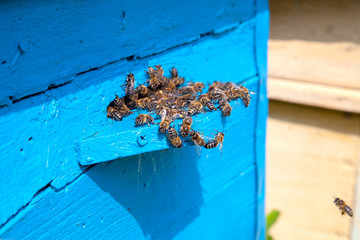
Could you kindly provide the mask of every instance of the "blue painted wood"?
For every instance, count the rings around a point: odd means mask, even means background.
[[[254,0],[244,0],[240,2],[230,0],[222,1],[208,1],[204,0],[192,1],[177,1],[165,2],[160,0],[150,1],[142,0],[138,1],[96,0],[82,2],[68,0],[60,2],[52,1],[1,1],[0,6],[0,31],[4,37],[0,39],[0,106],[11,103],[9,96],[14,100],[46,90],[49,86],[63,84],[79,73],[104,66],[112,62],[132,56],[145,57],[200,38],[201,34],[205,34],[227,25],[234,24],[250,19],[254,14]]]
[[[127,71],[133,71],[136,78],[141,84],[146,78],[144,70],[147,66],[163,63],[165,69],[169,69],[173,66],[177,66],[180,74],[188,80],[199,81],[212,81],[222,79],[229,81],[235,79],[240,81],[256,75],[256,69],[255,62],[247,59],[254,59],[254,53],[252,49],[254,43],[251,37],[254,33],[254,21],[249,21],[228,32],[214,36],[209,36],[192,44],[174,49],[150,58],[129,63],[125,61],[114,64],[100,70],[80,75],[70,84],[24,100],[5,108],[0,109],[0,125],[2,129],[0,137],[6,144],[0,144],[0,152],[4,153],[1,163],[4,169],[14,169],[5,172],[0,180],[0,186],[4,186],[2,190],[4,194],[13,196],[10,206],[6,198],[0,199],[0,219],[2,224],[21,207],[28,203],[36,192],[50,182],[52,187],[59,189],[78,176],[83,170],[77,163],[74,148],[74,142],[80,142],[85,138],[97,133],[101,136],[121,133],[127,139],[126,132],[133,128],[136,114],[129,116],[121,122],[114,122],[106,118],[106,108],[108,104],[114,97],[115,93],[124,94],[120,86],[125,81]],[[136,145],[124,154],[131,155],[147,150]],[[92,150],[107,155],[108,145],[104,144]],[[163,142],[159,141],[153,150],[161,149]],[[13,185],[21,187],[17,193],[13,191]],[[219,66],[219,61],[231,61],[227,64]],[[233,70],[241,68],[246,70],[239,72]],[[21,169],[22,174],[19,175],[17,169]],[[15,162],[6,159],[18,159]],[[143,128],[136,128],[139,132]]]
[[[234,14],[234,20],[248,16],[252,18],[242,22],[219,22],[216,28],[210,24],[211,34],[192,41],[179,37],[178,48],[163,39],[152,42],[169,50],[132,61],[120,60],[89,72],[75,76],[61,77],[63,72],[58,69],[54,72],[54,79],[64,79],[68,84],[22,100],[0,110],[0,151],[4,157],[0,161],[2,166],[0,184],[4,198],[0,198],[0,237],[14,239],[228,239],[264,239],[264,159],[265,121],[267,113],[266,85],[266,43],[268,31],[268,9],[266,1],[258,0],[246,13]],[[129,71],[133,71],[138,82],[146,81],[145,68],[161,63],[166,70],[176,65],[180,74],[188,80],[210,82],[216,80],[240,82],[247,79],[245,86],[256,92],[249,107],[245,109],[241,104],[232,103],[236,107],[229,118],[221,118],[219,112],[199,115],[193,125],[207,135],[215,128],[224,131],[226,135],[222,155],[218,149],[203,150],[199,157],[193,145],[178,149],[170,148],[164,138],[144,148],[133,144],[118,146],[127,139],[134,141],[129,134],[144,133],[155,136],[156,127],[133,128],[135,116],[131,115],[119,123],[106,119],[106,106],[114,97],[114,93],[124,94],[120,87]],[[85,168],[80,166],[76,160],[86,159],[89,155],[95,162],[108,161]],[[204,4],[189,3],[185,8],[201,12]],[[84,64],[93,64],[90,55],[78,52],[80,60],[83,56]],[[110,62],[110,58],[105,51],[101,59]],[[144,46],[137,55],[147,56]],[[198,31],[189,27],[188,37]],[[195,15],[192,21],[197,25],[199,16]],[[229,4],[225,2],[219,9],[225,9]],[[41,78],[39,82],[48,80]],[[179,28],[171,32],[178,32]]]

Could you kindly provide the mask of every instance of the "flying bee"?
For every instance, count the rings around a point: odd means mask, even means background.
[[[202,93],[202,89],[205,88],[205,84],[201,82],[199,82],[191,83],[193,82],[189,83],[189,86],[193,87],[196,92],[198,92]]]
[[[221,100],[219,103],[219,108],[221,109],[222,113],[222,115],[226,117],[226,116],[230,116],[232,109],[229,103],[225,100]]]
[[[216,147],[219,146],[221,153],[222,151],[224,137],[224,133],[220,132],[217,131],[217,134],[215,135],[215,139],[211,140],[206,143],[204,147],[208,149],[211,149]]]
[[[151,90],[147,87],[144,85],[139,85],[136,89],[138,93],[141,97],[146,97],[150,95],[151,94]]]
[[[206,107],[211,111],[217,110],[216,109],[216,108],[214,104],[210,99],[207,94],[203,94],[198,97],[198,101],[205,107]]]
[[[353,212],[351,208],[341,199],[339,198],[335,198],[334,202],[336,206],[338,206],[341,211],[341,214],[344,215],[345,213],[349,215],[351,217],[353,217]]]
[[[113,119],[117,121],[121,121],[122,120],[122,116],[120,112],[116,107],[112,106],[109,105],[107,108],[107,117]]]
[[[148,114],[142,114],[138,115],[135,119],[135,123],[137,126],[142,125],[146,124],[145,123],[149,125],[150,127],[150,123],[154,124],[154,120],[153,117]]]
[[[177,86],[182,85],[185,81],[185,79],[181,77],[178,76],[178,72],[176,68],[174,66],[171,71],[171,75],[172,75],[171,79],[175,84]]]
[[[183,121],[180,131],[181,136],[185,137],[188,136],[188,135],[190,131],[193,120],[192,117],[188,116],[184,118]]]
[[[188,116],[191,116],[200,112],[204,112],[203,106],[199,101],[195,100],[193,100],[190,104],[190,106],[187,113]]]
[[[151,78],[146,81],[149,81],[150,87],[153,90],[157,89],[160,85],[160,82],[157,76],[157,72],[153,69],[155,68],[150,67],[149,66],[147,74],[148,73],[150,77]]]

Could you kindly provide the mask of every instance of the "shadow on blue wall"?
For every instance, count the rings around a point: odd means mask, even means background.
[[[143,154],[116,160],[112,162],[99,164],[90,171],[86,173],[104,192],[108,192],[116,201],[129,211],[142,229],[145,236],[151,236],[151,239],[171,239],[175,236],[200,215],[200,208],[203,202],[202,188],[200,184],[200,177],[197,166],[197,161],[199,157],[193,147],[186,147],[179,150],[172,148],[168,150]]]

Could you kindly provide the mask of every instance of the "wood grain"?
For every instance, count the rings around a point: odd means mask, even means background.
[[[100,136],[109,136],[123,132],[124,139],[128,139],[126,132],[133,129],[136,114],[131,115],[118,123],[106,118],[106,107],[116,94],[122,95],[124,90],[120,87],[124,82],[129,71],[133,72],[138,83],[146,82],[145,68],[161,63],[167,72],[173,66],[177,67],[180,75],[188,80],[210,82],[216,80],[231,81],[235,79],[244,80],[256,75],[256,63],[248,59],[254,59],[253,45],[254,21],[249,21],[228,32],[215,36],[211,36],[198,42],[180,47],[159,55],[130,64],[126,61],[121,61],[99,70],[80,75],[70,84],[24,100],[4,108],[0,109],[1,138],[5,144],[0,144],[0,151],[4,153],[1,162],[4,169],[8,169],[0,180],[3,194],[10,196],[12,200],[10,204],[5,197],[0,200],[0,218],[2,224],[23,206],[30,201],[37,191],[51,182],[51,186],[55,189],[60,189],[80,175],[84,169],[78,165],[74,148],[74,142],[80,142],[96,133]],[[97,147],[89,150],[109,157],[110,138]],[[128,145],[122,156],[128,156],[151,150],[135,145]],[[165,138],[154,145],[152,151],[164,149]],[[249,82],[249,87],[256,92],[257,77],[254,82]],[[248,111],[255,113],[256,104],[251,104]],[[111,158],[105,160],[112,160],[118,157],[113,154]],[[143,128],[136,128],[135,132],[141,132]],[[18,186],[19,191],[14,191],[13,186]],[[249,113],[243,112],[242,119]],[[222,124],[220,117],[216,123]],[[225,61],[229,64],[219,64]],[[17,159],[9,162],[8,159]],[[21,168],[21,174],[17,173]]]
[[[343,198],[350,206],[354,206],[354,198],[355,180],[357,173],[360,133],[360,115],[343,113],[324,109],[279,102],[271,101],[268,121],[267,144],[267,210],[278,209],[281,213],[279,220],[272,230],[274,239],[302,239],[307,238],[326,239],[348,239],[351,226],[351,217],[342,216],[333,202],[333,195]]]
[[[94,0],[85,2],[76,2],[68,0],[60,3],[49,1],[28,2],[24,1],[18,2],[6,1],[0,3],[0,30],[6,37],[1,38],[0,43],[1,60],[0,71],[0,106],[29,95],[46,90],[50,87],[65,83],[73,78],[77,74],[104,66],[115,61],[128,58],[132,56],[141,57],[149,56],[200,38],[225,26],[240,23],[253,17],[255,13],[254,0],[248,0],[240,2],[226,1],[218,2],[213,0],[210,4],[206,1],[164,2],[159,0],[155,1],[118,1],[114,0],[102,1]]]

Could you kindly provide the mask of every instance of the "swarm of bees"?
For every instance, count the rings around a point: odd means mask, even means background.
[[[198,114],[217,110],[221,111],[222,116],[226,117],[231,115],[232,108],[228,102],[240,99],[243,103],[245,107],[249,106],[251,99],[250,91],[242,85],[231,82],[225,82],[214,81],[209,87],[207,93],[203,93],[206,84],[199,82],[190,82],[187,86],[182,86],[185,82],[184,78],[179,76],[177,69],[173,67],[170,72],[170,77],[164,76],[164,70],[160,64],[154,67],[149,67],[147,73],[149,77],[145,83],[138,85],[135,89],[135,81],[134,74],[130,73],[127,76],[126,83],[121,87],[125,87],[125,96],[120,98],[116,95],[115,99],[107,106],[107,117],[117,121],[121,121],[123,117],[133,114],[135,109],[149,110],[149,114],[140,114],[135,119],[135,125],[140,126],[153,124],[159,124],[159,132],[166,134],[168,139],[173,146],[180,149],[183,145],[180,136],[184,138],[189,137],[195,146],[209,149],[219,147],[221,151],[224,139],[224,133],[217,131],[213,138],[206,139],[203,134],[192,129],[193,117]],[[177,119],[182,119],[182,123],[179,127],[178,132],[171,124]],[[154,119],[150,114],[154,114],[160,118],[160,122],[156,123]],[[219,105],[216,108],[215,104]]]

